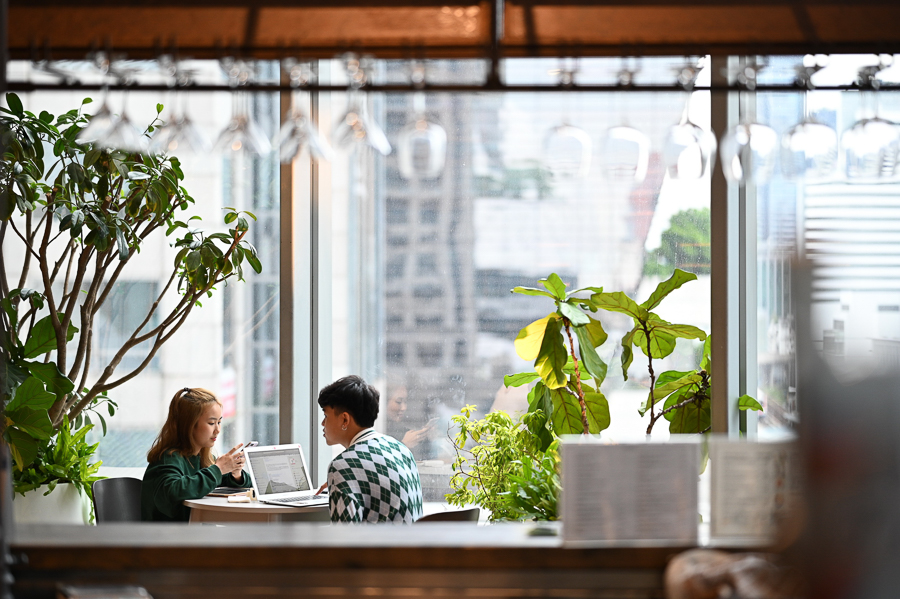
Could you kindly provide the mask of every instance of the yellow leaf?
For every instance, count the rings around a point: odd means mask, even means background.
[[[520,331],[515,340],[514,344],[517,354],[524,360],[532,362],[537,358],[549,320],[560,318],[557,314],[553,313],[528,325]]]

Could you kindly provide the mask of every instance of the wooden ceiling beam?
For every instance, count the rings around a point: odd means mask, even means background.
[[[107,49],[135,59],[150,58],[174,49],[184,57],[211,58],[236,54],[266,59],[294,56],[327,59],[348,50],[365,51],[383,58],[484,58],[492,56],[491,17],[493,0],[482,0],[451,4],[436,0],[133,0],[126,5],[119,0],[9,0],[9,46],[12,59],[44,58],[46,48],[54,59],[83,59],[90,50]],[[871,52],[900,54],[900,3],[896,0],[861,0],[852,4],[837,0],[505,0],[503,37],[495,50],[503,57],[577,55],[587,56],[732,54],[736,55]]]

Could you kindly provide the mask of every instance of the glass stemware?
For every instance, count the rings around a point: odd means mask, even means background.
[[[89,142],[98,147],[119,150],[127,152],[146,153],[149,149],[149,143],[146,136],[134,126],[125,111],[126,103],[123,99],[123,106],[121,115],[114,115],[109,107],[105,97],[100,109],[90,120],[88,125],[78,133],[77,139],[82,142]]]
[[[428,121],[425,112],[425,94],[418,91],[413,97],[414,120],[403,127],[398,136],[398,167],[401,174],[405,179],[422,178],[434,178],[439,176],[443,171],[446,159],[447,135],[443,127],[433,122]]]
[[[170,120],[158,128],[150,141],[150,150],[155,153],[162,153],[175,152],[193,154],[205,154],[211,150],[211,143],[187,115],[186,101],[183,95],[180,99],[176,90]],[[183,69],[178,61],[168,56],[158,58],[162,70],[170,77],[170,85],[183,87],[193,84],[193,72],[187,69]],[[178,105],[181,98],[180,111]]]
[[[583,129],[567,124],[564,120],[563,124],[553,127],[545,137],[543,145],[544,163],[556,177],[565,178],[585,178],[589,172],[592,152],[592,143],[590,137]]]
[[[246,152],[262,156],[271,152],[272,147],[267,137],[257,124],[246,113],[247,96],[242,93],[236,93],[233,102],[233,115],[231,121],[220,134],[214,146],[214,150],[218,152]]]
[[[663,158],[669,176],[674,179],[698,179],[704,176],[710,164],[714,163],[717,144],[715,137],[711,132],[703,129],[690,120],[690,108],[694,85],[701,70],[700,64],[688,64],[678,70],[677,81],[688,92],[680,122],[669,129],[663,149]]]
[[[345,112],[337,122],[332,135],[335,145],[346,148],[358,143],[368,146],[384,155],[390,154],[392,148],[385,134],[368,112],[365,98],[359,90],[366,84],[366,72],[359,59],[352,54],[347,56],[346,68],[350,83],[348,91],[348,106]]]
[[[649,163],[650,140],[644,133],[626,124],[608,128],[604,141],[602,153],[602,169],[612,181],[639,183],[645,179]]]
[[[81,130],[77,136],[78,141],[83,142],[94,142],[103,137],[113,128],[117,119],[113,114],[109,108],[106,97],[104,99],[98,112],[91,116],[87,126]]]
[[[728,131],[722,140],[720,150],[723,173],[729,181],[740,183],[753,182],[759,184],[765,183],[771,177],[776,163],[778,138],[774,130],[766,125],[751,121],[744,121]]]
[[[180,152],[194,154],[202,154],[210,151],[212,145],[209,141],[185,113],[180,116],[175,116],[166,124],[158,129],[151,141],[150,150],[155,153]]]
[[[878,100],[877,91],[881,84],[877,74],[891,64],[882,62],[878,65],[863,67],[859,72],[859,83],[865,90],[862,94],[870,93],[874,104],[873,116],[860,119],[854,125],[844,132],[841,138],[845,161],[846,176],[850,182],[882,182],[895,176],[900,158],[900,133],[895,123],[879,117]]]
[[[783,175],[790,180],[813,180],[825,178],[833,174],[836,168],[838,155],[837,134],[831,127],[820,122],[811,116],[807,116],[784,133],[781,140],[781,166]]]
[[[284,59],[281,64],[290,77],[290,84],[294,89],[291,96],[291,108],[281,128],[272,141],[272,146],[278,149],[279,159],[282,163],[290,163],[298,156],[304,147],[308,148],[311,156],[317,160],[331,160],[332,150],[326,139],[320,135],[318,130],[313,122],[301,108],[297,88],[308,83],[311,77],[311,69],[309,63],[302,63],[292,59]]]

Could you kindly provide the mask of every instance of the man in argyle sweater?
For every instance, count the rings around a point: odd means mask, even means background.
[[[347,376],[322,389],[317,400],[324,412],[323,433],[328,445],[340,444],[347,449],[334,458],[329,467],[327,481],[331,522],[395,522],[412,523],[423,515],[423,503],[420,479],[414,458],[408,448],[398,441],[377,432],[372,428],[379,410],[379,392],[357,376]]]

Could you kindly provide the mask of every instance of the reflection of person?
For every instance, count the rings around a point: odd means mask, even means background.
[[[329,494],[330,514],[332,522],[413,522],[423,515],[423,500],[420,479],[414,458],[409,449],[395,439],[378,433],[372,427],[379,411],[379,392],[358,376],[349,376],[338,380],[321,390],[317,401],[325,414],[322,422],[324,438],[329,446],[339,444],[347,449],[333,459],[329,467],[326,486]]]
[[[244,455],[238,452],[240,444],[215,460],[211,450],[221,430],[222,406],[214,395],[205,389],[186,387],[175,395],[170,404],[168,418],[148,454],[148,466],[143,479],[141,498],[141,512],[143,521],[189,521],[190,509],[183,505],[184,500],[202,498],[218,486],[245,488],[251,486],[250,477],[242,473]]]
[[[405,417],[407,405],[408,392],[406,386],[400,386],[391,393],[386,406],[387,415],[386,422],[386,434],[395,438],[411,449],[415,448],[422,442],[428,439],[434,428],[435,420],[430,421],[424,427],[417,429],[410,429],[409,424]]]

